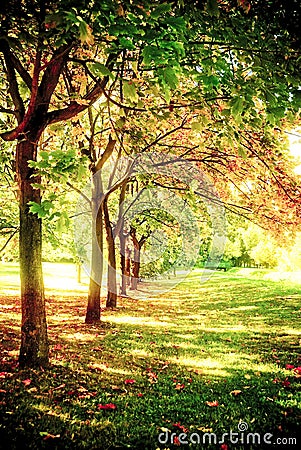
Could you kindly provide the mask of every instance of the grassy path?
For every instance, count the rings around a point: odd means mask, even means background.
[[[195,271],[174,289],[159,296],[136,300],[129,298],[120,299],[118,308],[114,311],[104,309],[102,324],[88,328],[83,322],[85,311],[85,286],[69,285],[69,292],[62,292],[58,283],[51,288],[51,270],[47,292],[47,305],[52,367],[47,371],[19,371],[16,364],[19,341],[20,306],[10,277],[5,280],[5,294],[1,297],[0,438],[0,447],[7,440],[6,449],[134,449],[179,448],[182,439],[184,448],[253,449],[273,448],[270,444],[264,442],[264,436],[272,442],[281,439],[283,445],[276,448],[299,448],[288,441],[295,437],[301,444],[301,362],[300,351],[301,329],[301,285],[292,283],[269,281],[258,276],[243,276],[234,272],[217,273],[205,283],[200,283],[200,273]],[[235,436],[223,436],[230,431],[239,434],[240,441],[234,442]],[[249,437],[251,446],[245,443],[249,433],[258,433]]]

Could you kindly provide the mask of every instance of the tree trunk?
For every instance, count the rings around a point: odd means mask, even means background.
[[[21,344],[19,358],[20,367],[45,367],[49,364],[47,329],[44,290],[42,267],[42,223],[37,214],[30,213],[28,202],[33,201],[40,204],[40,190],[32,188],[32,183],[39,181],[32,177],[33,171],[28,165],[28,160],[36,160],[37,152],[37,139],[28,139],[21,140],[17,145],[16,169],[19,192],[20,232],[19,244],[20,260],[21,296],[22,311],[21,334]]]
[[[137,239],[136,230],[134,227],[131,227],[130,232],[130,236],[131,236],[134,248],[134,253],[133,257],[131,261],[132,265],[131,280],[130,290],[136,290],[138,285],[139,280],[140,266],[140,261],[141,249],[150,234],[144,235],[141,236],[140,240]]]
[[[86,314],[85,323],[90,324],[99,322],[101,316],[100,303],[101,287],[103,272],[103,215],[101,201],[102,191],[101,180],[99,176],[92,176],[92,199],[91,203],[92,211],[92,247],[91,266],[88,299]]]
[[[132,261],[132,267],[131,280],[130,289],[132,290],[136,290],[137,288],[139,276],[140,266],[140,247],[139,242],[136,236],[136,230],[133,228],[131,228],[130,233],[131,238],[132,238],[134,249]]]
[[[121,280],[120,295],[125,296],[127,295],[126,289],[127,287],[127,275],[126,268],[127,270],[126,261],[126,237],[124,233],[122,229],[119,235],[120,247],[120,260],[121,276]]]
[[[131,249],[127,246],[126,245],[125,256],[125,270],[126,284],[129,285],[130,285],[131,269]]]
[[[132,260],[132,269],[131,282],[130,289],[132,290],[136,290],[138,285],[139,276],[140,268],[140,250],[139,246],[138,249],[134,244],[134,256]]]
[[[106,232],[106,236],[108,249],[108,261],[107,296],[106,307],[110,307],[113,308],[117,306],[117,292],[116,269],[116,253],[114,236],[112,227],[110,222],[107,201],[107,196],[103,202],[104,220]]]

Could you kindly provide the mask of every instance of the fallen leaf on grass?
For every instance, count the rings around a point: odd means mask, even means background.
[[[62,350],[64,347],[60,344],[56,344],[53,348],[52,350],[57,350],[55,351]]]
[[[23,386],[27,386],[31,384],[31,379],[24,379],[26,380],[22,380],[22,383],[25,385]]]
[[[221,444],[220,449],[221,450],[228,450],[228,445],[224,443],[225,444]]]
[[[150,383],[157,383],[158,375],[150,370],[149,368],[147,371],[147,375]]]
[[[183,390],[185,387],[185,385],[183,384],[177,383],[175,387],[176,390]]]
[[[173,439],[173,444],[177,446],[180,446],[181,444],[179,439],[176,435]]]
[[[185,433],[188,433],[189,429],[185,427],[178,422],[176,423],[175,423],[172,425]]]
[[[100,404],[98,405],[98,409],[103,410],[115,410],[117,408],[115,404],[109,403],[107,404],[103,404],[105,405]]]
[[[235,396],[237,396],[241,394],[243,392],[240,390],[234,390],[229,393]]]
[[[207,403],[205,404],[211,407],[215,407],[219,406],[219,405],[218,401],[208,401],[204,402]]]
[[[34,393],[38,392],[38,389],[35,387],[33,387],[29,389],[28,390],[29,393]]]
[[[45,432],[40,432],[40,435],[43,436],[43,440],[54,439],[60,438],[60,434],[56,435],[53,435],[49,433]]]
[[[133,379],[127,379],[123,382],[126,384],[134,384],[136,381]]]

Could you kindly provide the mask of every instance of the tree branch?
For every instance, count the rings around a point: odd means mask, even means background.
[[[7,76],[9,87],[8,92],[11,97],[15,107],[15,113],[17,120],[19,124],[21,123],[25,113],[25,109],[24,104],[22,98],[20,94],[13,61],[13,56],[8,44],[6,40],[0,38],[0,50],[3,54],[7,72]],[[5,141],[5,134],[0,136],[4,137],[3,138]]]
[[[55,110],[48,113],[47,118],[47,123],[49,124],[56,123],[61,121],[70,119],[81,112],[85,110],[95,102],[103,93],[105,87],[109,80],[109,76],[105,76],[100,82],[95,83],[94,87],[83,97],[85,104],[79,103],[75,101],[71,102],[67,107],[59,110]],[[107,60],[106,67],[111,70],[118,56],[114,54],[110,54]]]

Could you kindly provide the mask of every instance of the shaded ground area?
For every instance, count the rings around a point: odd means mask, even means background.
[[[206,282],[201,284],[199,272],[192,272],[187,279],[171,291],[161,295],[137,300],[122,297],[116,310],[104,310],[101,324],[92,327],[84,324],[86,298],[84,294],[66,295],[57,288],[47,291],[47,313],[52,365],[48,371],[20,371],[16,364],[19,342],[20,304],[16,295],[1,296],[0,448],[11,449],[127,449],[179,448],[182,439],[184,448],[254,449],[275,448],[263,440],[267,432],[273,436],[269,439],[280,448],[299,448],[301,441],[301,359],[300,354],[301,332],[301,298],[300,285],[286,282],[275,282],[239,276],[234,273],[217,273]],[[239,434],[240,441],[232,442],[229,430]],[[299,439],[297,443],[288,439]]]

